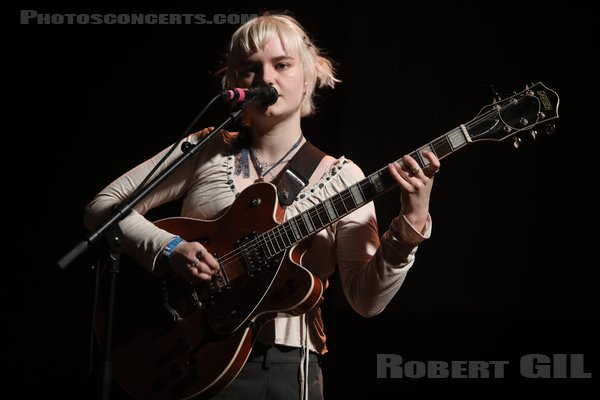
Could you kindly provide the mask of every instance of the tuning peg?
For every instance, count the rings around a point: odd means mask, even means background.
[[[531,135],[534,140],[537,139],[538,134],[537,130],[532,129],[532,130],[529,131]]]
[[[522,142],[521,138],[517,136],[514,136],[513,139],[513,145],[515,148],[519,148]]]
[[[499,92],[498,93],[493,84],[489,84],[489,86],[491,90],[494,97],[493,98],[493,102],[494,104],[501,101],[502,99],[502,98]]]
[[[549,124],[546,126],[545,133],[549,135],[556,133],[556,125],[554,124]]]

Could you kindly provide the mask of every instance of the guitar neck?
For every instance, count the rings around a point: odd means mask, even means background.
[[[259,240],[266,256],[271,257],[289,248],[342,218],[352,212],[396,187],[396,183],[390,174],[386,166],[324,201],[287,220],[262,234]],[[438,158],[442,159],[468,144],[471,140],[465,126],[461,125],[445,134],[421,147],[409,155],[416,160],[422,168],[427,168],[429,164],[428,160],[422,155],[423,150],[433,152]],[[403,165],[402,159],[396,161]]]

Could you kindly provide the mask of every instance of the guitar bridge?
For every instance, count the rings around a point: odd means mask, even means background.
[[[216,293],[220,292],[225,289],[231,289],[230,281],[227,275],[223,264],[218,256],[215,252],[213,255],[215,259],[219,261],[219,270],[214,273],[211,278],[209,282],[209,288],[211,293]]]

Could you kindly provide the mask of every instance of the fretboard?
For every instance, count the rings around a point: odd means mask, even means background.
[[[305,239],[394,188],[397,185],[386,166],[333,196],[276,226],[260,235],[257,239],[266,257],[271,257],[291,247],[295,244]],[[466,127],[462,125],[419,148],[410,154],[419,164],[423,168],[427,168],[429,164],[428,160],[423,156],[422,151],[432,151],[438,158],[442,159],[468,144],[470,140]],[[402,159],[396,160],[402,165]]]

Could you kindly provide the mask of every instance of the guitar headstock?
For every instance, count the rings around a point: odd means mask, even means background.
[[[517,134],[528,130],[535,139],[538,134],[538,129],[543,128],[546,133],[553,133],[556,128],[552,121],[558,118],[559,96],[555,91],[547,88],[543,83],[539,82],[522,91],[504,99],[495,102],[483,108],[476,117],[465,125],[472,141],[485,140],[501,141],[510,137],[514,138],[515,147],[518,147],[521,140]]]

